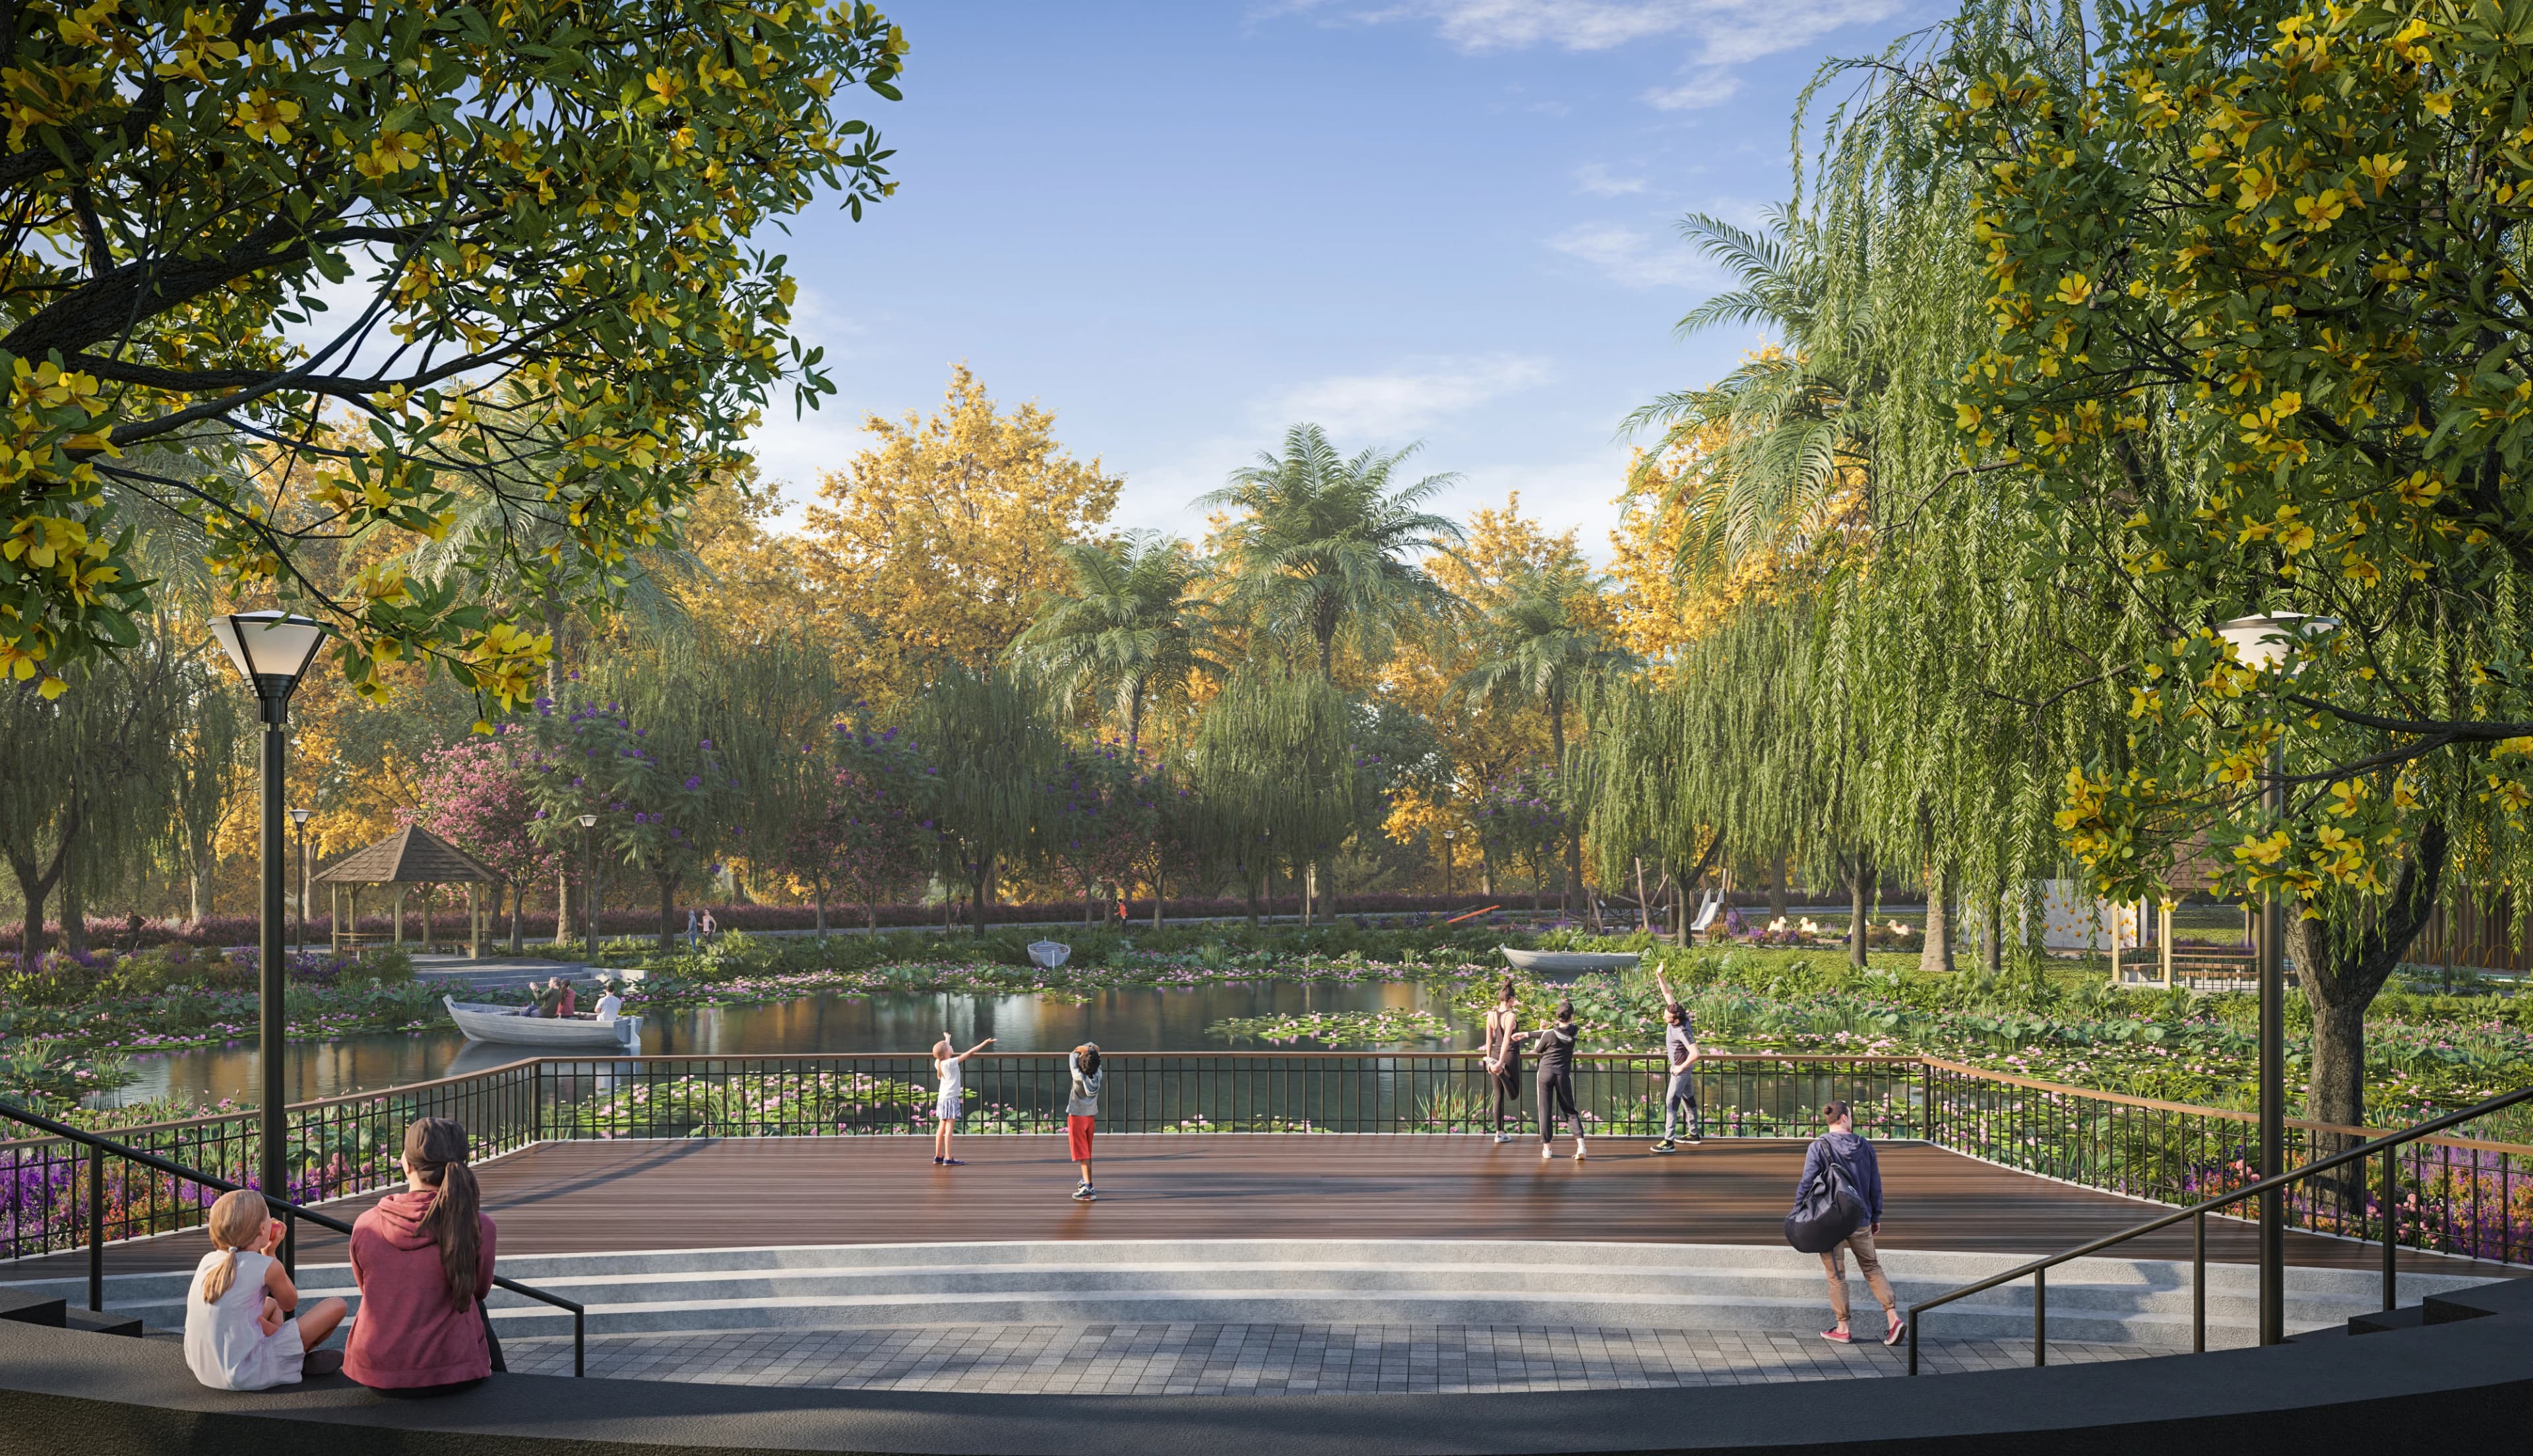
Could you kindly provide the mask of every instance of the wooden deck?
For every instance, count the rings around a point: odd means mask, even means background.
[[[1541,1161],[1534,1140],[1503,1144],[1459,1136],[1150,1135],[1100,1137],[1096,1204],[1072,1202],[1074,1176],[1061,1136],[963,1136],[961,1169],[931,1166],[928,1140],[910,1137],[555,1142],[482,1164],[479,1176],[505,1253],[793,1245],[1094,1239],[1315,1238],[1588,1241],[1778,1244],[1805,1144],[1797,1141],[1719,1140],[1660,1157],[1640,1139],[1602,1139],[1589,1162]],[[1882,1144],[1886,1248],[2046,1254],[2153,1217],[2161,1206],[2086,1191],[1915,1144]],[[208,1246],[198,1232],[109,1247],[110,1273],[192,1266]],[[2290,1233],[2287,1257],[2296,1264],[2373,1268],[2381,1255],[2370,1246]],[[2257,1259],[2252,1228],[2218,1219],[2209,1224],[2209,1258],[2246,1264]],[[79,1252],[0,1264],[0,1281],[83,1273],[87,1256]],[[2130,1256],[2188,1259],[2192,1249],[2183,1226],[2128,1245]],[[340,1237],[305,1229],[299,1258],[312,1264],[342,1260]],[[2402,1266],[2426,1272],[2520,1271],[2405,1252]],[[348,1221],[370,1198],[327,1206]]]

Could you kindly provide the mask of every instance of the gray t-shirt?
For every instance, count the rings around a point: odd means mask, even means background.
[[[1693,1019],[1685,1018],[1679,1024],[1665,1024],[1665,1047],[1670,1069],[1675,1075],[1686,1072],[1691,1049],[1695,1043]]]

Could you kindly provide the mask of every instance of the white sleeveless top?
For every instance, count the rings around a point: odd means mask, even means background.
[[[201,1260],[187,1293],[184,1346],[189,1367],[206,1387],[249,1392],[301,1381],[304,1352],[296,1319],[287,1319],[270,1337],[264,1334],[258,1322],[266,1294],[264,1284],[265,1270],[275,1261],[267,1254],[238,1250],[234,1281],[216,1304],[206,1304],[201,1295],[209,1272],[231,1255],[215,1249]]]

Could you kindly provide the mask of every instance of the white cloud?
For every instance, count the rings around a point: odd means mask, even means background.
[[[1689,81],[1676,87],[1656,87],[1643,93],[1643,99],[1657,109],[1671,111],[1701,109],[1721,104],[1733,98],[1739,88],[1738,79],[1719,69],[1708,68],[1694,72]]]
[[[1359,25],[1427,24],[1447,43],[1472,53],[1550,46],[1573,52],[1599,51],[1663,37],[1688,41],[1691,80],[1681,87],[1648,92],[1646,99],[1660,109],[1674,110],[1713,104],[1732,94],[1720,70],[1802,46],[1837,29],[1885,20],[1905,9],[1905,0],[1396,0],[1383,5],[1349,0],[1294,0],[1282,9]]]
[[[1329,377],[1298,385],[1269,398],[1256,412],[1262,425],[1283,426],[1300,420],[1318,423],[1338,438],[1370,437],[1389,440],[1414,433],[1435,422],[1545,381],[1550,372],[1541,360],[1511,355],[1427,361],[1384,373]]]
[[[1616,445],[1569,460],[1482,466],[1469,470],[1443,497],[1439,508],[1463,519],[1478,506],[1502,506],[1508,493],[1518,492],[1521,515],[1539,521],[1551,535],[1575,528],[1579,550],[1592,561],[1606,565],[1610,554],[1609,535],[1620,519],[1616,503],[1628,469],[1628,451]]]
[[[1611,280],[1629,287],[1643,288],[1695,286],[1713,282],[1713,273],[1685,245],[1631,225],[1605,222],[1580,224],[1546,240],[1549,248],[1589,264]]]
[[[1607,164],[1595,162],[1579,168],[1574,176],[1578,191],[1597,197],[1613,197],[1646,192],[1649,184],[1647,178],[1616,175]]]

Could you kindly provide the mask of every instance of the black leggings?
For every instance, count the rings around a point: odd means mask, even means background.
[[[1574,1097],[1570,1071],[1541,1067],[1537,1077],[1539,1115],[1543,1144],[1553,1142],[1557,1133],[1559,1109],[1574,1120],[1576,1136],[1582,1136],[1581,1121]]]
[[[1517,1064],[1508,1064],[1491,1077],[1495,1096],[1494,1121],[1499,1134],[1505,1130],[1508,1115],[1511,1126],[1517,1130],[1524,1113],[1520,1071]]]

